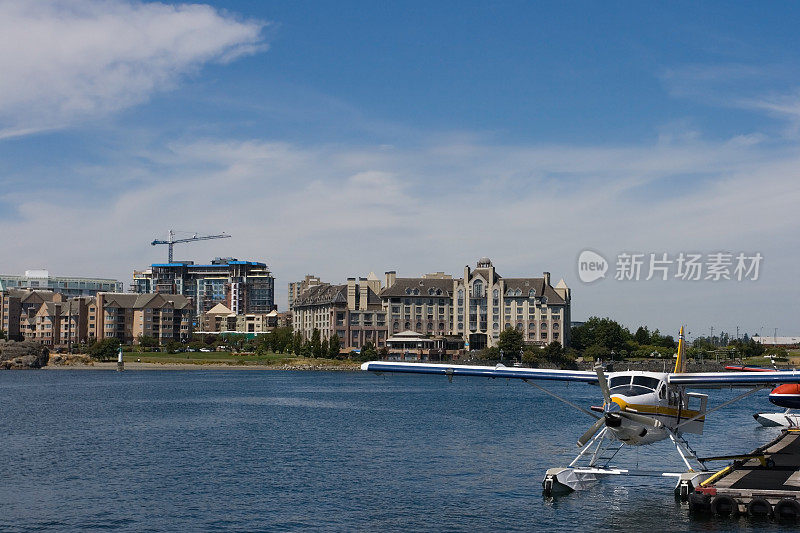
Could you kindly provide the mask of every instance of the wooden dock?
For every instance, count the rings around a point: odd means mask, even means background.
[[[734,463],[702,482],[689,497],[689,512],[698,515],[708,514],[724,517],[744,515],[754,518],[793,522],[800,522],[800,430],[783,430],[780,436],[750,453],[737,456],[710,458],[718,460],[729,459]]]

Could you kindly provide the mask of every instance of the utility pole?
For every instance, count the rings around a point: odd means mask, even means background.
[[[712,326],[710,327],[711,337],[711,341],[712,345],[716,347],[716,343],[714,340],[714,334],[713,336],[714,327]]]
[[[737,324],[736,329],[736,338],[738,342],[739,339],[739,327]]]

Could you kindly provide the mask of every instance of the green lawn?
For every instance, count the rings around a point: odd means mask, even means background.
[[[317,359],[300,357],[290,354],[269,353],[261,355],[250,353],[210,352],[189,352],[172,354],[156,352],[129,352],[123,354],[124,362],[135,362],[139,360],[146,363],[179,363],[202,364],[228,364],[293,365],[315,365],[350,366],[356,364],[350,361],[329,359]]]

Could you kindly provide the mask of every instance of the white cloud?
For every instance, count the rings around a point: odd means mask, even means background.
[[[149,241],[170,229],[232,233],[232,239],[186,245],[176,251],[177,257],[204,260],[221,254],[263,260],[272,266],[278,278],[279,304],[285,306],[285,283],[313,272],[331,281],[394,268],[403,276],[441,269],[455,274],[482,254],[493,257],[502,275],[532,275],[547,269],[575,287],[575,317],[606,313],[633,324],[643,321],[664,329],[683,323],[726,325],[708,321],[721,316],[745,328],[755,319],[783,325],[789,310],[775,304],[776,293],[789,301],[797,301],[797,288],[785,285],[800,258],[792,243],[800,228],[795,212],[800,200],[800,158],[791,147],[781,149],[735,138],[729,141],[608,147],[555,146],[501,146],[475,143],[408,148],[319,146],[305,147],[285,143],[203,141],[178,143],[150,155],[140,168],[113,169],[114,175],[152,175],[106,202],[87,203],[59,195],[59,203],[18,197],[19,215],[0,236],[0,248],[16,252],[4,258],[4,268],[17,271],[40,266],[64,274],[115,275],[128,282],[131,270],[161,259],[166,251],[148,246]],[[765,273],[758,283],[721,286],[713,284],[623,284],[609,280],[588,287],[578,284],[574,271],[577,254],[586,247],[610,254],[625,250],[648,252],[711,251],[761,251],[765,256]],[[89,238],[74,239],[82,228],[88,228]]]
[[[0,138],[66,126],[77,120],[94,117],[142,102],[155,92],[170,88],[184,75],[211,61],[228,61],[243,54],[251,53],[262,46],[261,31],[264,23],[238,20],[204,5],[169,5],[123,1],[85,0],[66,1],[22,0],[0,2],[0,97]]]

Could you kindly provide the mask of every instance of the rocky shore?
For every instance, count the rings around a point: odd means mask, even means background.
[[[0,340],[0,369],[37,369],[46,366],[48,362],[49,353],[48,349],[37,343],[24,341],[18,342],[7,340]]]

